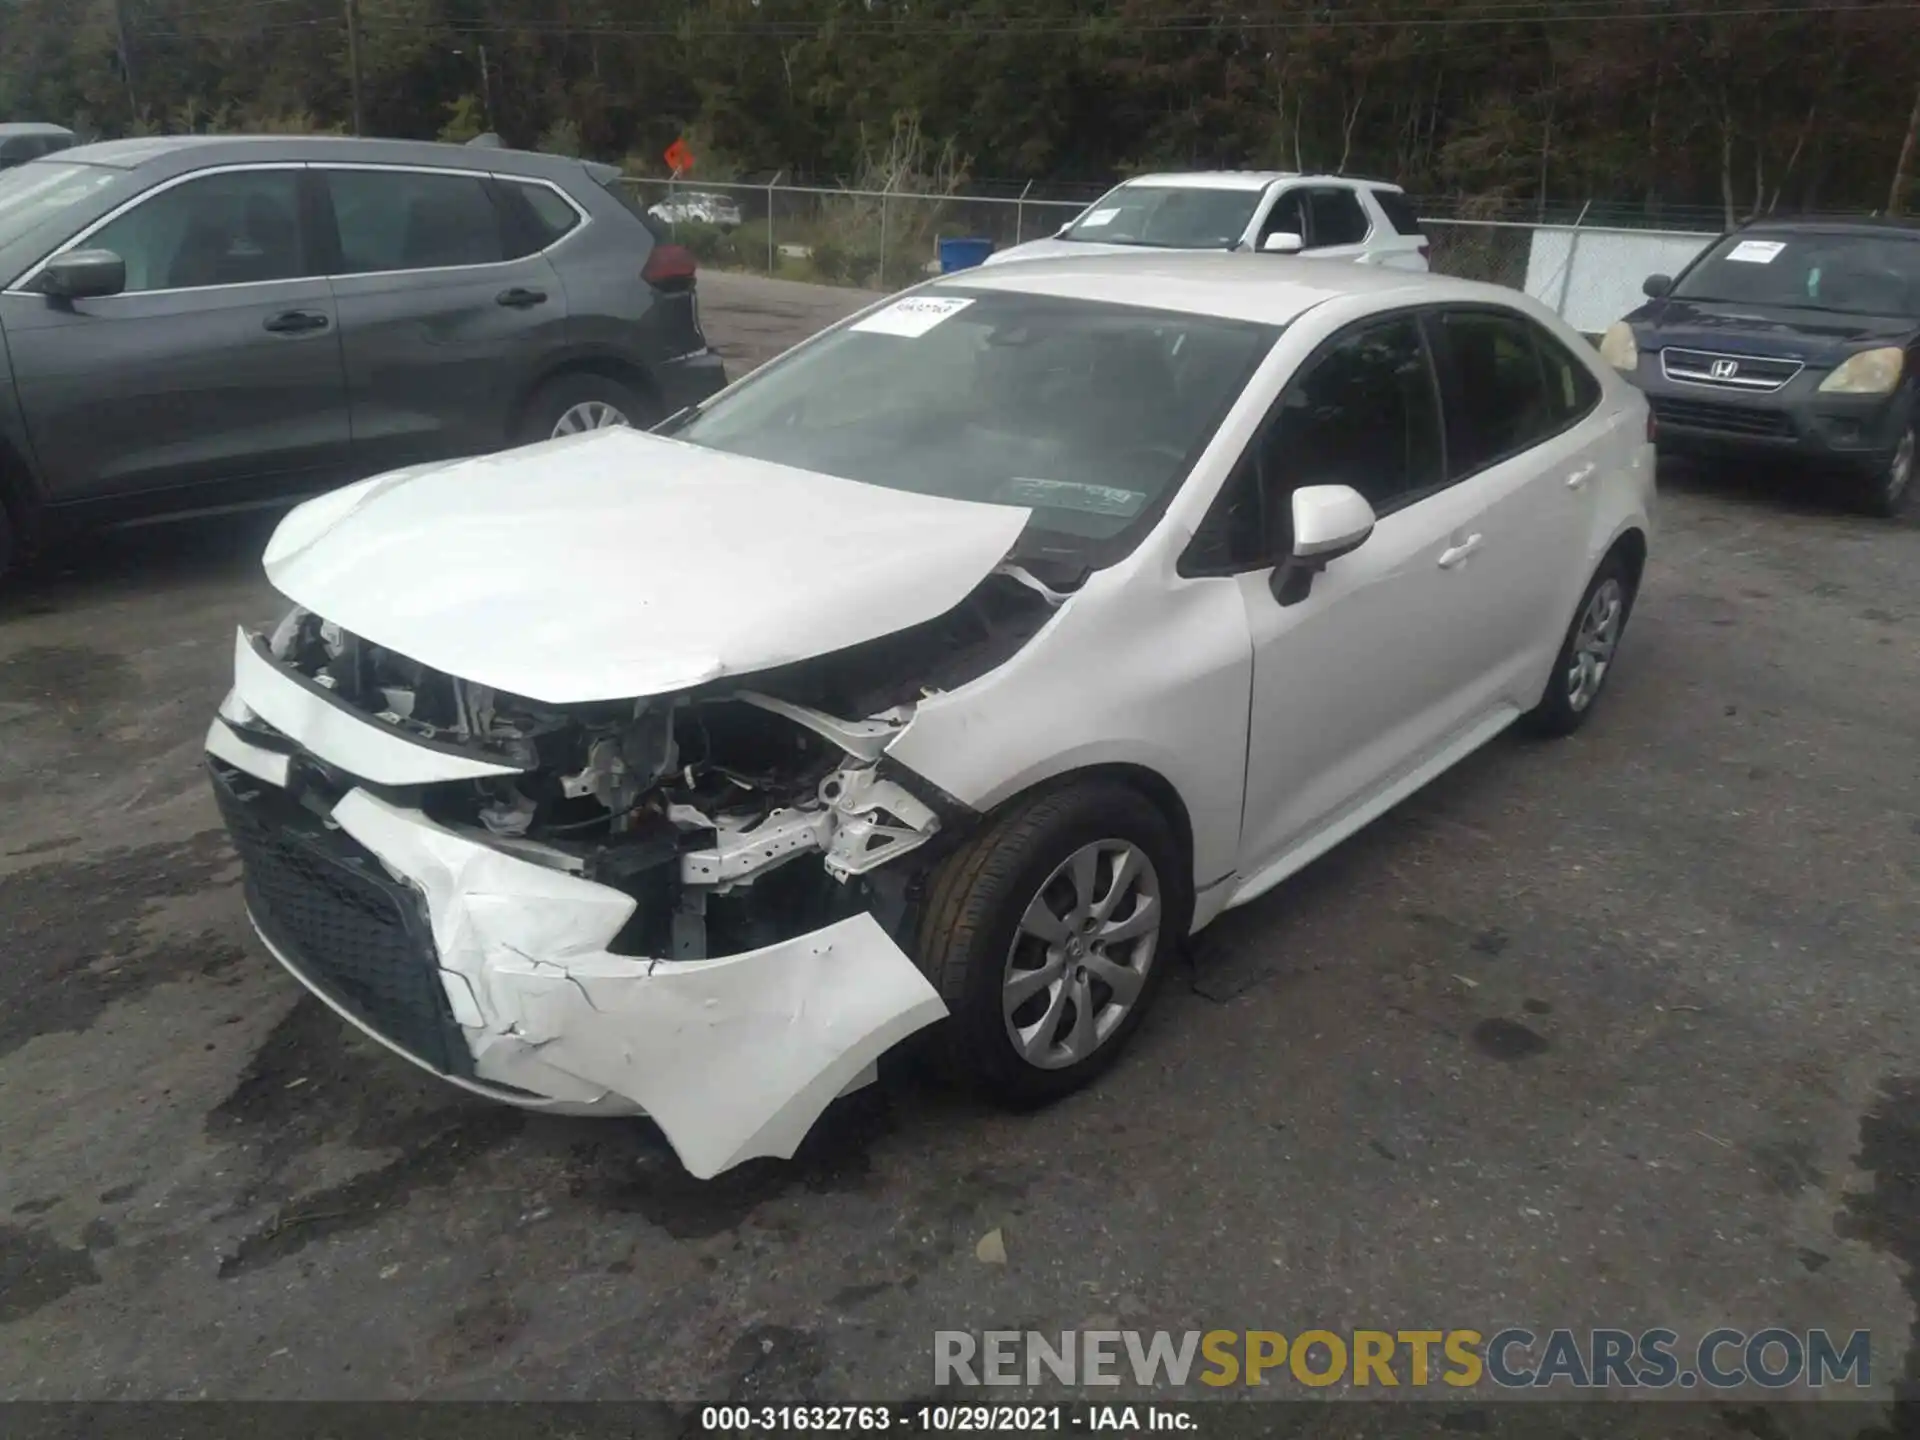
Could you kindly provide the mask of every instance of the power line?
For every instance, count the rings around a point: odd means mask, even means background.
[[[1049,17],[979,24],[965,14],[839,25],[833,16],[807,21],[766,21],[751,25],[709,25],[690,14],[670,22],[615,22],[575,24],[538,18],[499,22],[453,19],[435,23],[362,12],[361,29],[395,33],[462,36],[527,34],[544,37],[671,38],[685,33],[708,38],[759,39],[808,38],[828,33],[837,38],[937,35],[977,39],[1088,34],[1089,27],[1117,21],[1126,35],[1190,33],[1292,33],[1329,30],[1438,31],[1494,26],[1578,26],[1702,19],[1903,14],[1920,19],[1912,0],[1801,0],[1795,2],[1666,8],[1686,0],[1657,0],[1661,9],[1623,10],[1612,0],[1509,0],[1505,5],[1479,7],[1478,13],[1418,16],[1300,18],[1213,13],[1178,15],[1138,22],[1111,15],[1083,14],[1070,23]],[[250,26],[246,35],[266,35],[336,25],[341,22],[303,19]],[[171,26],[143,28],[144,34],[201,39],[203,34]],[[259,9],[296,0],[252,0]],[[191,13],[227,15],[241,7]]]

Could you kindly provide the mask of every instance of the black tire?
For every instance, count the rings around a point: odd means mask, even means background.
[[[1861,507],[1869,514],[1882,518],[1898,518],[1910,504],[1915,488],[1915,472],[1920,469],[1920,402],[1910,395],[1907,402],[1905,428],[1895,447],[1866,477],[1861,496]]]
[[[1612,672],[1637,593],[1636,577],[1625,555],[1617,547],[1602,561],[1582,595],[1556,657],[1544,693],[1535,708],[1522,717],[1522,723],[1535,735],[1551,738],[1569,736],[1584,725],[1603,694],[1606,680]],[[1608,586],[1616,587],[1619,609],[1612,631],[1612,646],[1605,666],[1584,697],[1573,673],[1583,627],[1599,594]]]
[[[950,1017],[931,1039],[933,1056],[943,1069],[1006,1104],[1022,1108],[1049,1102],[1086,1085],[1112,1063],[1137,1028],[1176,958],[1191,913],[1186,865],[1167,819],[1155,805],[1130,786],[1105,779],[1065,785],[1017,803],[946,860],[932,878],[918,942],[919,962],[949,1008]],[[1059,954],[1066,999],[1054,1025],[1060,1035],[1072,1031],[1074,985],[1094,1000],[1089,1013],[1102,1017],[1118,995],[1104,980],[1088,979],[1094,958],[1082,955],[1082,964],[1020,932],[1028,908],[1070,881],[1048,879],[1078,851],[1103,841],[1131,847],[1148,861],[1158,893],[1158,925],[1138,993],[1104,1039],[1095,1039],[1083,1056],[1047,1069],[1027,1059],[1016,1046],[1009,1027],[1020,1022],[1041,1030],[1040,1020],[1010,1021],[1002,1003],[1017,936],[1023,957]],[[1099,882],[1112,886],[1116,856],[1099,859]],[[1136,890],[1125,908],[1131,917],[1139,903]],[[1032,998],[1048,1004],[1044,988]]]
[[[521,444],[553,439],[561,419],[578,406],[604,405],[619,413],[632,428],[646,428],[657,421],[656,407],[632,388],[601,375],[590,373],[570,373],[551,379],[538,390],[526,408],[519,435]]]

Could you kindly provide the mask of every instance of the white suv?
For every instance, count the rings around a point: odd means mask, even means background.
[[[1221,249],[1343,259],[1398,269],[1427,271],[1428,246],[1413,207],[1402,188],[1391,183],[1353,178],[1249,171],[1138,175],[1115,188],[1052,236],[995,253],[986,263],[1054,256],[1153,250]]]

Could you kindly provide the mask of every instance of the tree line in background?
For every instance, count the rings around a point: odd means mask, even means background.
[[[617,159],[656,174],[665,145],[687,135],[703,178],[885,179],[886,156],[902,122],[934,141],[944,184],[1045,180],[1097,184],[1146,167],[1233,166],[1345,171],[1398,179],[1431,204],[1465,214],[1561,214],[1589,199],[1650,219],[1706,212],[1731,219],[1769,211],[1910,209],[1920,120],[1920,4],[1906,0],[1150,0],[225,0],[0,0],[0,114],[111,135],[190,130],[352,130],[392,136],[462,140],[491,129],[515,144]]]

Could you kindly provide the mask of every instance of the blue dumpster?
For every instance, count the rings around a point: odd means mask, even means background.
[[[981,265],[994,249],[994,241],[986,238],[944,238],[937,241],[939,264],[942,273],[949,273]]]

